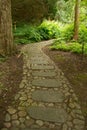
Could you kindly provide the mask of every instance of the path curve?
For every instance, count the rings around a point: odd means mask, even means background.
[[[24,59],[23,73],[23,77],[19,87],[20,91],[18,92],[14,98],[13,104],[17,104],[18,101],[18,105],[8,106],[7,110],[6,111],[5,119],[2,130],[85,130],[85,120],[80,107],[78,99],[68,81],[64,75],[64,74],[55,64],[47,55],[46,56],[42,50],[42,48],[46,45],[47,45],[51,44],[52,40],[50,41],[46,41],[34,44],[29,44],[24,46],[21,51],[24,55],[23,59]]]

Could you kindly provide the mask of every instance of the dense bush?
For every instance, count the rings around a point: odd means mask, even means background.
[[[87,43],[87,27],[84,25],[80,25],[79,32],[79,42],[81,43],[85,42],[83,43]]]
[[[53,21],[48,20],[44,20],[41,24],[36,26],[32,25],[24,24],[23,26],[23,24],[17,27],[16,31],[14,31],[15,42],[18,43],[23,43],[21,44],[27,43],[38,42],[42,40],[47,40],[57,38],[58,38],[58,41],[60,37],[60,44],[63,40],[63,42],[66,41],[64,42],[69,42],[73,40],[74,28],[73,24],[63,25],[60,24],[60,23]],[[85,25],[80,25],[79,30],[79,38],[77,42],[82,43],[87,43],[87,29]]]
[[[68,24],[67,26],[66,24],[62,31],[62,35],[61,36],[67,41],[69,41],[73,39],[74,29],[74,28],[73,24]]]
[[[65,25],[64,29],[63,29],[61,37],[62,36],[66,41],[70,41],[73,40],[74,29],[74,25],[72,24],[67,24],[69,25]],[[84,25],[80,25],[79,28],[79,37],[78,42],[82,43],[84,43],[82,42],[87,43],[87,27]]]
[[[39,34],[36,26],[28,25],[24,25],[20,27],[17,27],[16,31],[14,31],[15,42],[18,43],[25,44],[26,43],[30,43],[34,42],[41,41],[41,35]]]
[[[34,26],[30,25],[26,24],[27,25],[18,26],[16,30],[17,31],[14,31],[15,42],[18,43],[23,43],[21,44],[27,43],[38,42],[42,40],[46,40],[55,38],[59,36],[60,36],[60,32],[59,28],[58,23],[53,21],[48,21],[47,20],[43,21],[40,25],[36,26],[32,25]]]
[[[68,43],[67,44],[63,42],[62,43],[58,42],[55,42],[51,47],[51,49],[56,50],[68,51],[76,53],[82,53],[82,44],[76,42]],[[84,47],[84,54],[87,54],[87,43]]]
[[[42,37],[42,40],[46,40],[58,37],[60,34],[60,28],[59,30],[58,22],[53,21],[49,21],[45,20],[45,22],[44,20],[38,28],[39,32]]]

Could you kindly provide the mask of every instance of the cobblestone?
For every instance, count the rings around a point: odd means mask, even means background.
[[[58,130],[85,130],[85,120],[80,107],[78,99],[69,82],[62,71],[61,71],[47,55],[45,55],[41,49],[42,48],[46,45],[48,45],[53,41],[48,41],[44,42],[41,42],[41,43],[25,45],[22,49],[23,54],[25,54],[24,56],[23,77],[21,82],[19,86],[20,91],[15,95],[14,100],[14,106],[8,106],[5,117],[3,127],[1,130],[49,130],[53,129]],[[17,106],[16,104],[17,100],[18,102]]]

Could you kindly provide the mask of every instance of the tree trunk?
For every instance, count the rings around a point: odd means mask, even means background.
[[[12,29],[12,25],[11,10],[11,0],[0,0],[0,54],[3,55],[7,55],[12,54],[13,50],[13,40]]]
[[[75,9],[75,14],[74,27],[74,34],[73,38],[74,40],[78,40],[79,28],[79,8],[80,0],[76,0]]]

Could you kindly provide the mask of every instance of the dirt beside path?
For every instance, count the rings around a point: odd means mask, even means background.
[[[57,51],[49,49],[49,46],[45,46],[47,47],[43,48],[43,50],[56,64],[64,73],[67,78],[71,84],[75,92],[79,99],[82,110],[86,118],[87,121],[87,56],[84,56],[82,59],[82,56],[77,54],[75,54],[68,52]]]
[[[23,60],[22,56],[18,57],[19,54],[15,55],[11,57],[9,57],[3,62],[0,61],[0,128],[1,128],[3,123],[2,123],[4,118],[6,107],[7,109],[7,106],[11,105],[15,95],[18,92],[19,88],[20,87],[18,87],[22,78],[22,74]]]

